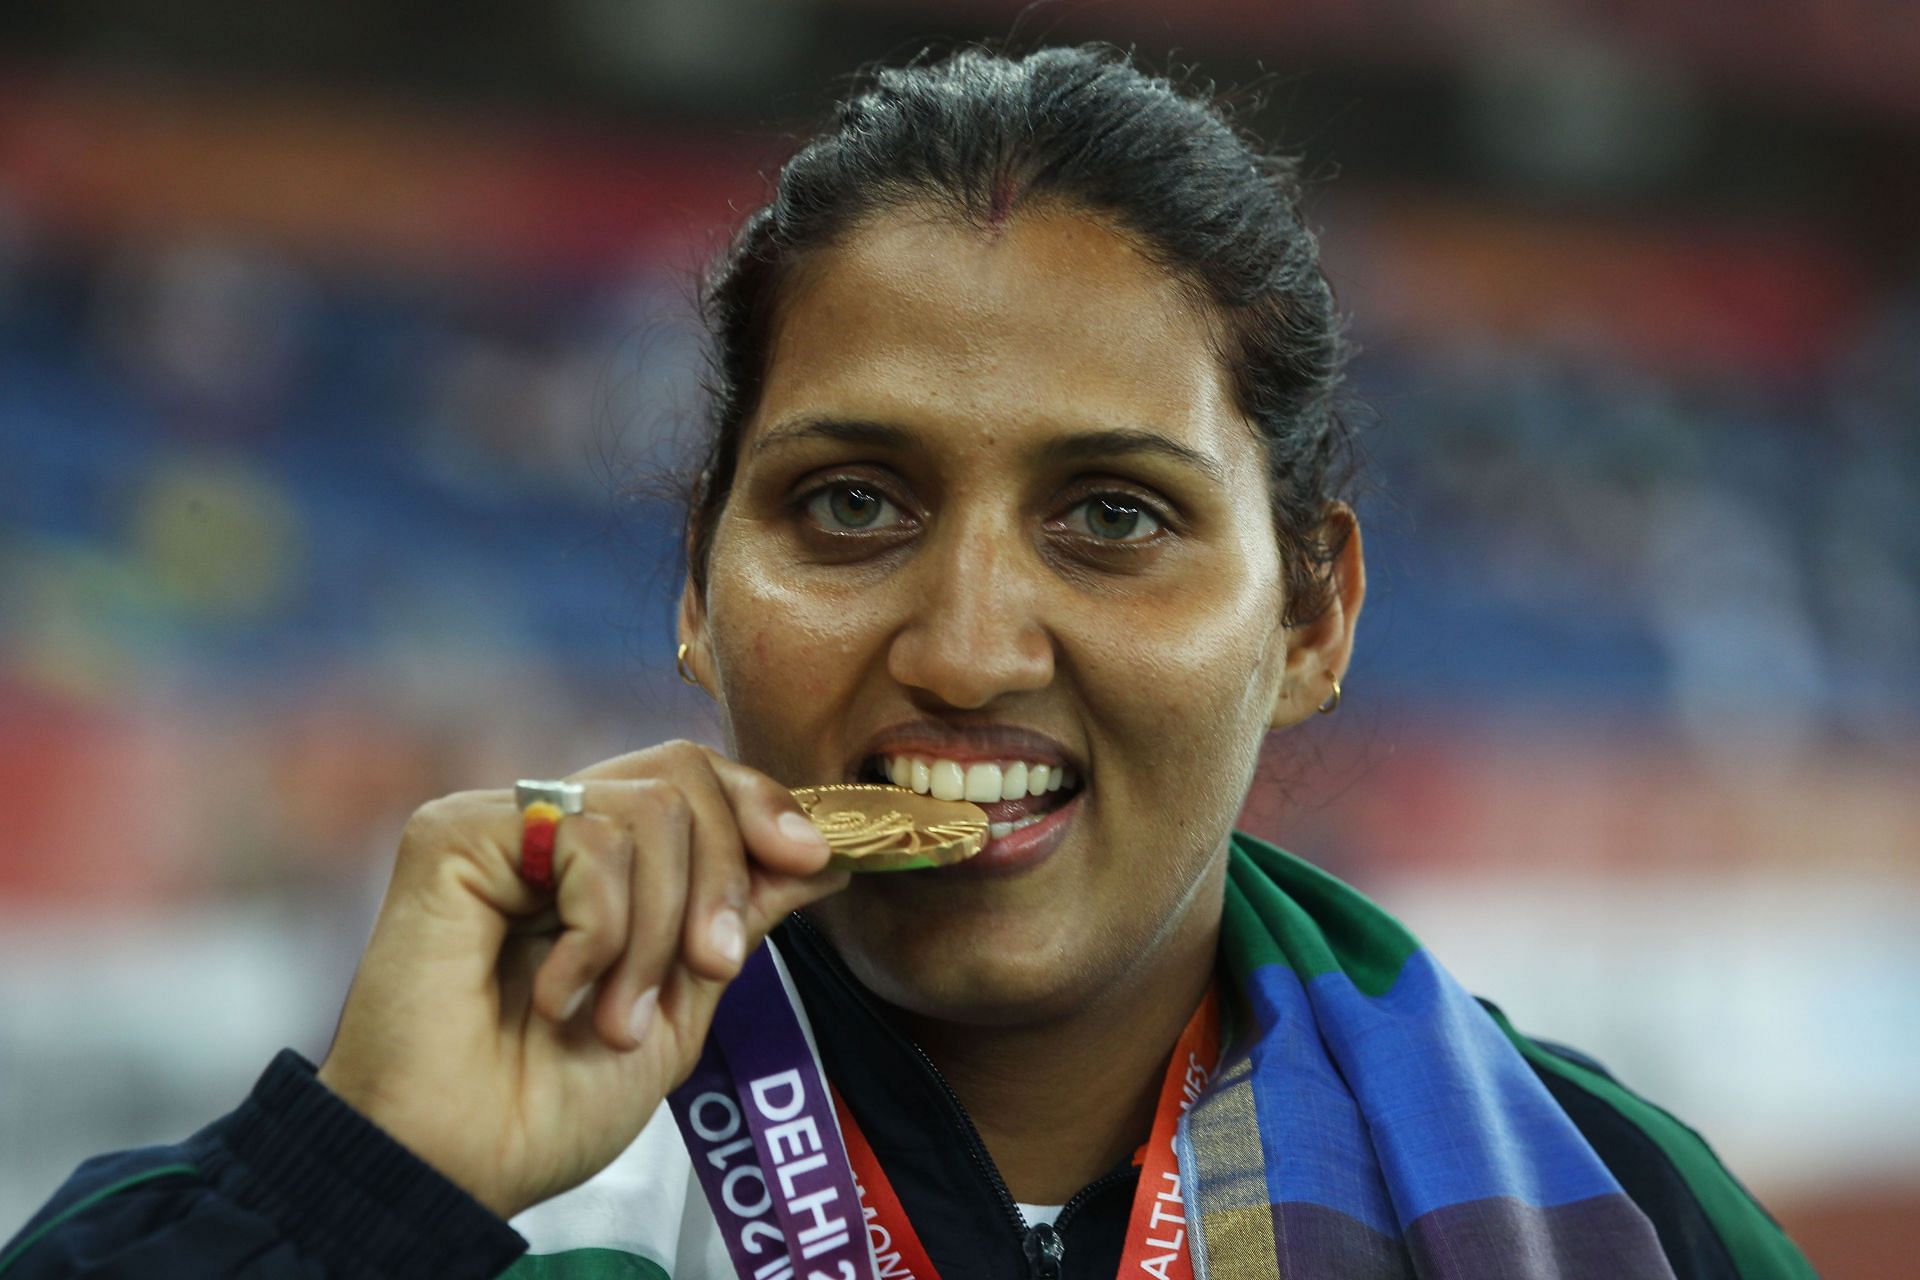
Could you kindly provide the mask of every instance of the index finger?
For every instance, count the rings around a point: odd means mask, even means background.
[[[825,838],[803,811],[790,790],[767,775],[715,752],[708,752],[709,764],[734,812],[745,846],[767,869],[800,878],[811,877],[825,870],[831,851]]]
[[[733,814],[745,849],[754,861],[768,870],[803,879],[824,870],[831,853],[825,839],[801,809],[789,789],[762,772],[699,744],[684,741],[667,743],[607,760],[572,775],[575,781],[602,778],[658,778],[685,782],[704,774],[714,779]]]

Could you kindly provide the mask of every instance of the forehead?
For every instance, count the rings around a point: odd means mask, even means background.
[[[926,428],[959,423],[1013,431],[1050,424],[1083,427],[1147,426],[1186,437],[1251,439],[1235,413],[1224,372],[1210,347],[1208,320],[1172,277],[1136,249],[1130,240],[1083,213],[1028,210],[990,234],[933,214],[889,214],[810,256],[792,279],[777,319],[755,429],[794,413],[838,413]]]

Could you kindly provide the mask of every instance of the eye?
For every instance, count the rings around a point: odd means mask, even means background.
[[[1076,506],[1066,517],[1066,526],[1077,532],[1084,532],[1099,540],[1115,542],[1142,542],[1150,539],[1162,530],[1164,524],[1145,503],[1122,494],[1104,494],[1090,498]]]
[[[899,509],[872,486],[843,482],[823,486],[805,501],[804,510],[823,529],[844,531],[883,528],[899,523],[901,516]]]

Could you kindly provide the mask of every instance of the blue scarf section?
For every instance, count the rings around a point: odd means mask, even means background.
[[[1234,836],[1221,957],[1244,1022],[1213,1080],[1182,1125],[1179,1145],[1198,1278],[1324,1280],[1672,1280],[1673,1273],[1653,1229],[1529,1065],[1525,1044],[1468,994],[1390,915],[1347,886],[1275,847]],[[1745,1195],[1715,1226],[1745,1237],[1749,1255],[1770,1257],[1742,1276],[1811,1277],[1804,1260]],[[1737,1187],[1715,1163],[1694,1173]]]

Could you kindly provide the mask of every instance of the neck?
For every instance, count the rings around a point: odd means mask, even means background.
[[[1128,1158],[1149,1136],[1162,1083],[1174,1046],[1211,982],[1219,929],[1219,912],[1194,911],[1200,921],[1161,940],[1143,964],[1096,999],[1065,1018],[1032,1025],[987,1027],[911,1019],[907,1029],[940,1069],[967,1110],[1014,1199],[1030,1204],[1060,1204]]]

